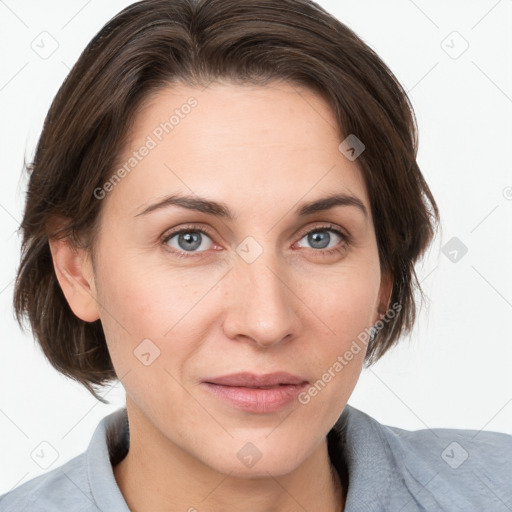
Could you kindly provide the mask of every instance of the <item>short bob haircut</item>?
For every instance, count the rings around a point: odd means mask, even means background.
[[[110,358],[101,321],[84,322],[73,314],[57,281],[48,242],[50,237],[66,237],[73,246],[88,249],[94,262],[94,246],[102,203],[93,192],[112,176],[134,120],[144,101],[153,93],[177,83],[203,88],[214,81],[265,86],[271,80],[285,80],[293,85],[305,86],[322,96],[332,108],[338,123],[340,142],[352,133],[365,144],[365,150],[357,159],[369,196],[376,234],[381,271],[392,277],[393,287],[390,302],[401,306],[396,316],[371,338],[365,360],[366,367],[377,361],[405,333],[411,332],[417,313],[415,290],[424,298],[413,266],[430,245],[439,223],[439,210],[417,164],[417,123],[407,94],[387,66],[355,33],[311,0],[144,0],[128,6],[105,25],[85,49],[57,93],[48,112],[32,163],[24,165],[30,175],[22,224],[22,256],[15,283],[14,306],[17,321],[23,330],[23,317],[27,315],[34,335],[48,360],[61,373],[83,384],[100,402],[109,403],[93,389],[117,378]]]

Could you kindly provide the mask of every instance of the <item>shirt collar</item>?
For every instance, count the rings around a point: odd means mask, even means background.
[[[376,512],[384,509],[388,503],[386,496],[397,496],[404,492],[397,482],[397,470],[392,452],[383,430],[383,426],[366,414],[347,404],[339,418],[327,436],[329,456],[343,484],[347,485],[345,477],[348,473],[348,491],[345,507],[345,512]],[[115,510],[119,512],[130,512],[115,479],[113,468],[128,453],[129,441],[129,424],[125,406],[103,418],[98,425],[91,439],[87,452],[87,472],[93,496],[100,510]]]
[[[384,431],[384,427],[368,415],[347,404],[342,413],[328,435],[329,450],[332,462],[341,475],[345,465],[348,476],[348,489],[345,507],[346,512],[354,512],[359,511],[370,512],[388,510],[389,506],[401,501],[389,501],[403,495],[404,490],[399,478],[394,456]]]
[[[87,450],[87,473],[92,494],[98,509],[102,511],[113,510],[117,512],[130,512],[128,507],[115,479],[113,468],[127,453],[129,445],[129,426],[126,408],[121,408],[103,418],[95,429]]]

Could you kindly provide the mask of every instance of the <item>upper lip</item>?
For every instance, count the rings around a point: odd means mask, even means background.
[[[283,385],[296,385],[306,383],[307,380],[286,372],[281,371],[272,373],[260,375],[248,372],[242,372],[213,378],[205,379],[204,382],[227,386],[250,387],[257,387]]]

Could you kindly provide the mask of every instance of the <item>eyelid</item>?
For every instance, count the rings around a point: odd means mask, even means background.
[[[316,226],[304,228],[304,230],[301,230],[297,236],[301,238],[313,231],[330,230],[335,232],[339,234],[347,243],[351,243],[352,238],[348,231],[344,229],[340,226],[328,222]]]
[[[185,225],[175,229],[174,228],[165,232],[159,239],[161,243],[165,244],[168,241],[175,236],[184,232],[200,232],[205,234],[213,240],[214,235],[211,229],[203,225]]]

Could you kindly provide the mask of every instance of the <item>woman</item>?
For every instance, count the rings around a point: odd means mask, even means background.
[[[500,433],[437,429],[410,432],[383,425],[347,404],[364,364],[372,365],[412,328],[416,314],[414,266],[431,243],[439,218],[437,206],[416,162],[416,132],[413,112],[405,92],[381,59],[349,29],[309,0],[144,0],[122,11],[91,41],[59,91],[48,114],[32,166],[22,230],[24,249],[15,287],[15,305],[19,320],[26,314],[46,356],[60,372],[79,381],[101,401],[94,388],[118,378],[126,389],[126,407],[101,420],[85,453],[0,497],[0,510],[209,511],[506,510],[511,508],[512,437]]]

